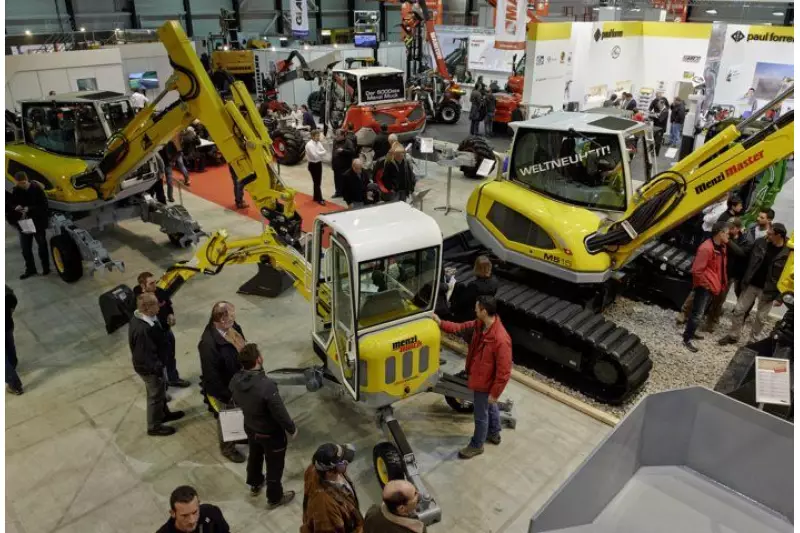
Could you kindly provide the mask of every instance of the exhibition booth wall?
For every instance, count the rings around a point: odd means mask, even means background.
[[[558,110],[565,102],[577,102],[581,109],[599,106],[614,92],[628,91],[644,103],[657,92],[663,92],[670,101],[677,95],[685,96],[691,92],[692,79],[702,78],[705,74],[713,25],[651,22],[590,22],[529,24],[526,48],[525,88],[522,101],[527,105],[550,106]],[[725,35],[718,78],[707,80],[716,87],[715,103],[741,105],[748,88],[753,87],[761,104],[775,95],[782,80],[793,76],[793,28],[761,26],[727,25],[723,30]]]
[[[121,50],[117,47],[108,49],[9,56],[5,56],[5,71],[6,77],[5,92],[6,109],[14,110],[20,100],[44,98],[51,90],[57,93],[64,93],[82,90],[104,90],[120,92],[127,92],[122,62]]]

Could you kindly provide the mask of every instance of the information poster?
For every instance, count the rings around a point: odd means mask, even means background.
[[[789,360],[784,359],[761,357],[756,357],[756,403],[761,403],[783,405],[791,405],[791,379],[790,364]]]
[[[467,69],[471,71],[494,71],[510,73],[512,69],[512,60],[515,54],[520,59],[521,54],[512,50],[504,50],[495,48],[495,37],[490,35],[471,35],[469,38]]]

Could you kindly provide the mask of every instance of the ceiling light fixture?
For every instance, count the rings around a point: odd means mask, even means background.
[[[709,9],[704,12],[711,15],[716,15],[718,13],[717,10],[713,9]]]
[[[25,30],[24,32],[26,36],[28,36],[32,35],[32,32],[29,30]]]
[[[772,13],[774,17],[775,16],[780,17],[780,16],[784,16],[784,12],[778,11],[776,11]]]
[[[86,31],[85,27],[81,27],[80,30],[81,32],[85,32]]]
[[[629,11],[633,12],[640,12],[641,10],[641,9],[637,7],[638,8],[634,8]]]

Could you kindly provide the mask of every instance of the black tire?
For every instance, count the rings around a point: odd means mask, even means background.
[[[181,233],[172,233],[167,235],[171,244],[179,248],[184,248],[181,244],[181,240],[180,240],[184,235]]]
[[[284,128],[278,127],[271,135],[273,143],[273,150],[278,163],[285,166],[292,166],[298,164],[305,156],[305,144],[301,135],[298,131],[290,128]]]
[[[456,412],[465,414],[474,412],[474,403],[467,401],[463,401],[451,396],[445,396],[445,400],[448,405]]]
[[[73,283],[77,281],[82,277],[83,271],[83,260],[79,248],[72,238],[65,234],[60,234],[52,237],[50,241],[50,249],[55,269],[63,281],[69,283]]]
[[[461,142],[458,147],[459,151],[473,152],[476,156],[476,164],[473,166],[461,166],[460,168],[465,177],[473,179],[482,179],[482,177],[477,175],[478,168],[484,159],[495,159],[494,152],[484,138],[476,136],[470,136]]]
[[[308,107],[311,112],[317,115],[321,115],[324,102],[324,97],[322,91],[318,90],[310,93],[307,100]]]
[[[458,122],[461,114],[461,106],[455,102],[449,101],[444,103],[443,103],[438,112],[437,120],[442,123],[447,124],[454,124]]]
[[[395,445],[390,442],[382,442],[373,447],[373,466],[379,483],[382,489],[390,480],[398,480],[405,479],[405,472],[400,454]]]

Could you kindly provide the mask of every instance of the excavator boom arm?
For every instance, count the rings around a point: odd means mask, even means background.
[[[774,163],[787,157],[794,152],[794,133],[793,110],[787,113],[757,132],[743,138],[742,133],[749,124],[775,105],[793,93],[793,87],[753,114],[752,118],[739,124],[730,126],[667,171],[662,173],[638,191],[638,196],[621,220],[611,225],[606,232],[598,232],[586,238],[585,243],[590,253],[606,252],[612,257],[612,268],[620,268],[633,259],[644,244],[695,215],[724,195],[762,172]]]

